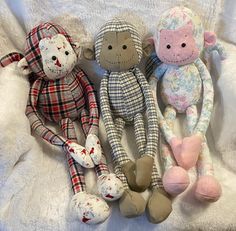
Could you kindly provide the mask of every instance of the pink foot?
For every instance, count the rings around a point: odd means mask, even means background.
[[[217,180],[212,176],[207,176],[207,175],[205,176],[201,176],[196,183],[195,195],[198,200],[205,202],[215,202],[220,198],[222,191],[221,187]]]
[[[182,144],[182,150],[180,154],[178,155],[177,156],[174,152],[175,158],[176,160],[179,165],[180,166],[187,170],[195,166],[202,148],[202,139],[200,136],[196,135],[192,135],[192,136],[184,138]]]
[[[181,154],[182,146],[182,139],[180,139],[176,137],[174,138],[172,138],[169,144],[170,144],[172,150],[174,154],[174,156],[179,156]]]
[[[176,196],[184,191],[188,187],[190,180],[189,182],[189,177],[185,169],[182,168],[178,166],[174,166],[166,171],[163,177],[163,184],[165,189],[170,195],[175,196]]]

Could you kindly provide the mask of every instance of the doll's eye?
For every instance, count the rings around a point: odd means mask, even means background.
[[[52,60],[56,60],[57,59],[56,56],[52,56]]]
[[[69,52],[67,51],[65,51],[65,55],[69,55]]]
[[[186,43],[182,43],[181,45],[183,48],[186,47]]]
[[[110,46],[109,44],[108,49],[111,50],[112,48],[111,44]]]
[[[172,48],[171,47],[169,44],[165,47],[168,49]]]
[[[127,45],[123,45],[122,47],[124,50],[127,49]]]

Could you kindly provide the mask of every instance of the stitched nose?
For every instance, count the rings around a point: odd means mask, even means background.
[[[58,59],[57,60],[55,64],[56,65],[60,67],[61,67],[61,65]]]

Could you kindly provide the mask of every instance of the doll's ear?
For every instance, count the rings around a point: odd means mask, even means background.
[[[17,65],[20,70],[21,70],[24,75],[27,75],[31,73],[32,72],[29,66],[28,65],[28,64],[25,58],[22,58],[18,63]]]
[[[213,46],[216,44],[216,34],[213,32],[206,31],[205,33],[204,31],[204,46],[205,48]]]
[[[153,50],[153,46],[154,42],[153,41],[153,37],[152,37],[150,38],[149,38],[145,41],[144,41],[142,45],[144,57],[145,56],[147,57],[150,56]]]
[[[95,60],[95,51],[94,47],[91,48],[87,47],[85,48],[83,48],[83,52],[82,52],[85,59],[90,60]]]

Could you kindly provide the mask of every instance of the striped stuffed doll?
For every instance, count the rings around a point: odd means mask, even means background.
[[[36,78],[30,89],[29,97],[26,114],[29,119],[32,129],[41,137],[53,145],[61,147],[66,154],[72,186],[74,194],[71,204],[73,210],[77,215],[80,221],[89,224],[94,224],[102,222],[109,216],[110,212],[108,205],[102,198],[87,193],[83,168],[91,168],[95,167],[96,174],[98,178],[97,182],[99,191],[104,199],[111,200],[119,199],[123,192],[122,182],[113,174],[109,173],[104,155],[103,156],[98,136],[99,115],[94,90],[86,75],[81,68],[77,66],[78,56],[78,46],[72,42],[72,39],[63,28],[52,23],[47,22],[37,26],[30,31],[26,39],[25,54],[24,58],[18,63],[18,67],[24,72],[33,73]],[[73,122],[80,121],[84,134],[80,134],[81,136],[85,135],[86,139],[85,146],[78,143]],[[62,135],[58,135],[48,128],[44,123],[44,119],[57,123],[61,127]]]
[[[184,191],[189,184],[189,178],[186,170],[196,166],[197,168],[198,179],[195,185],[195,195],[199,200],[213,202],[218,200],[221,194],[221,187],[214,175],[212,161],[206,139],[205,135],[209,124],[212,110],[214,93],[212,81],[210,74],[200,57],[203,50],[205,49],[207,54],[213,50],[217,50],[221,56],[225,56],[222,47],[216,44],[216,35],[212,32],[204,31],[202,23],[199,17],[189,9],[185,7],[175,7],[164,12],[160,19],[156,33],[151,39],[155,46],[156,54],[160,60],[160,63],[154,71],[150,80],[150,83],[153,90],[154,97],[157,102],[156,91],[156,85],[159,80],[161,84],[161,97],[165,105],[164,115],[162,115],[157,104],[158,114],[160,118],[159,122],[165,138],[169,145],[163,145],[162,150],[162,156],[164,163],[165,172],[163,179],[165,189],[172,195],[176,195]],[[187,136],[182,139],[176,137],[173,131],[174,122],[178,113],[186,114]],[[197,105],[201,102],[200,113],[198,116]]]
[[[137,66],[141,59],[143,53],[141,40],[135,27],[129,23],[121,19],[116,18],[111,21],[107,22],[100,30],[96,38],[95,45],[95,52],[96,60],[100,66],[106,70],[102,80],[100,90],[101,110],[108,139],[112,149],[112,156],[116,174],[122,180],[125,190],[119,204],[121,213],[127,217],[137,216],[143,213],[146,207],[146,203],[143,198],[138,192],[144,191],[148,186],[152,189],[152,194],[147,204],[147,211],[149,220],[154,223],[158,223],[166,219],[171,211],[171,202],[163,188],[162,183],[154,163],[154,158],[157,152],[158,136],[158,124],[154,101],[150,88],[144,76]],[[140,157],[135,164],[128,156],[121,143],[122,133],[126,124],[134,124],[135,137]],[[93,51],[90,49],[84,49],[84,56],[88,58],[92,57]],[[144,120],[145,112],[147,115],[148,126],[146,135]]]

